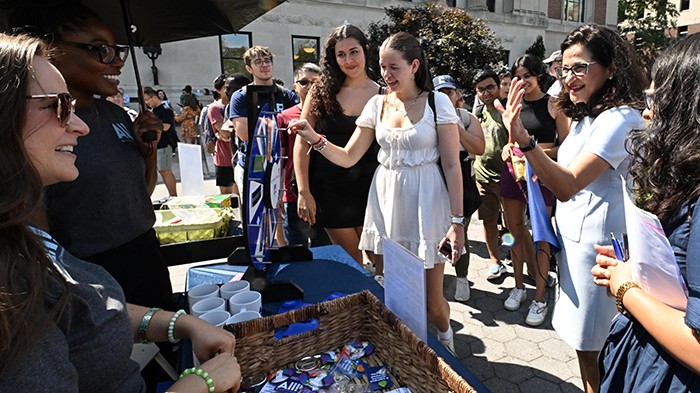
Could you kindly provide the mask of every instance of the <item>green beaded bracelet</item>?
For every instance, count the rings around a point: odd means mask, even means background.
[[[202,378],[207,385],[209,392],[215,392],[215,387],[213,379],[209,375],[208,373],[198,368],[193,367],[191,368],[185,369],[182,373],[179,378],[181,379],[186,376],[192,374],[196,375]]]
[[[138,332],[138,337],[143,344],[150,342],[147,340],[146,333],[147,328],[152,318],[156,311],[161,310],[158,308],[150,308],[144,315],[139,327]]]
[[[186,313],[184,310],[180,309],[172,316],[170,321],[168,325],[168,328],[167,333],[169,342],[173,343],[174,344],[179,343],[180,339],[174,337],[174,329],[176,321],[178,317]]]

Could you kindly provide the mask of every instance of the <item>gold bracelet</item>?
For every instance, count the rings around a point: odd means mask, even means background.
[[[623,302],[623,298],[627,291],[632,288],[641,288],[637,284],[631,281],[629,281],[622,284],[618,289],[616,293],[616,306],[618,311],[624,316],[629,318],[631,316],[624,307]]]

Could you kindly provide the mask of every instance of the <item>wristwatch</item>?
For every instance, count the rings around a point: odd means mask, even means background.
[[[529,144],[525,146],[520,146],[520,150],[524,153],[530,151],[534,149],[537,143],[537,139],[533,136],[531,136]]]
[[[466,218],[462,215],[452,215],[450,218],[451,225],[452,224],[456,224],[464,227],[466,224]]]

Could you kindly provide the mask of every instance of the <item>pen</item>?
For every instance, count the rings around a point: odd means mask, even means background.
[[[625,261],[629,260],[630,255],[629,254],[629,247],[628,238],[627,234],[623,232],[622,235],[624,249],[623,254]]]
[[[624,257],[623,256],[620,249],[620,246],[617,240],[614,235],[615,234],[611,232],[612,245],[617,259],[622,261]]]

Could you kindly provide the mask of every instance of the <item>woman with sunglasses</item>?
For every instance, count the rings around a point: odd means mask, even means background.
[[[43,187],[60,182],[74,181],[79,173],[74,163],[79,154],[75,148],[86,139],[90,130],[79,117],[72,115],[73,101],[60,73],[46,58],[47,49],[40,40],[26,36],[11,36],[0,34],[0,85],[12,87],[0,91],[0,212],[0,304],[0,390],[18,392],[50,390],[60,392],[146,392],[137,364],[129,359],[135,340],[156,341],[175,340],[185,337],[192,339],[195,352],[204,362],[200,368],[209,374],[210,382],[195,373],[188,373],[168,390],[174,392],[223,392],[240,384],[240,370],[233,353],[235,340],[231,333],[214,327],[196,317],[127,304],[118,283],[101,267],[80,260],[64,250],[52,236],[34,225],[32,217],[41,206]]]
[[[349,168],[343,168],[334,164],[317,152],[311,150],[308,143],[297,139],[294,149],[294,167],[298,188],[298,214],[301,219],[312,224],[317,223],[324,227],[331,241],[339,245],[359,263],[371,263],[368,256],[363,254],[358,248],[367,202],[367,198],[374,171],[378,165],[376,157],[378,145],[374,144],[355,165]],[[322,74],[312,87],[302,111],[301,118],[306,120],[330,141],[343,147],[350,139],[355,129],[355,121],[370,98],[381,91],[380,86],[369,77],[370,70],[367,61],[369,43],[363,32],[353,25],[346,24],[334,29],[330,34],[324,48],[324,55],[321,61]]]
[[[632,49],[617,33],[605,27],[594,25],[583,25],[567,35],[562,45],[563,61],[557,71],[567,93],[559,97],[558,108],[573,121],[570,131],[558,150],[558,162],[553,161],[522,124],[520,113],[523,106],[521,101],[525,93],[522,80],[515,80],[509,93],[508,104],[503,115],[504,123],[542,183],[553,192],[558,200],[555,215],[561,251],[558,257],[559,277],[559,289],[553,310],[552,325],[562,339],[577,351],[584,388],[588,393],[597,391],[599,384],[597,359],[616,311],[614,301],[608,297],[605,290],[596,286],[590,278],[590,272],[595,263],[596,253],[594,244],[611,244],[610,233],[621,233],[624,229],[623,193],[620,177],[626,177],[629,159],[625,146],[626,137],[632,130],[644,128],[642,92],[645,85],[644,78]]]
[[[156,161],[156,141],[147,142],[142,138],[145,131],[156,131],[159,138],[163,126],[159,119],[149,112],[142,113],[133,123],[124,111],[111,103],[94,96],[109,96],[118,92],[119,79],[128,48],[116,45],[113,33],[92,11],[78,3],[70,2],[56,6],[44,6],[27,10],[27,18],[22,25],[33,25],[51,48],[51,61],[63,74],[71,94],[76,101],[76,113],[89,125],[91,132],[76,149],[78,155],[76,164],[81,174],[76,181],[49,186],[46,192],[46,228],[66,249],[79,258],[101,265],[121,284],[128,302],[172,309],[172,291],[167,266],[159,250],[159,242],[152,227],[155,221],[150,195],[154,188],[157,174]]]
[[[654,115],[648,128],[632,132],[630,136],[631,163],[629,172],[638,193],[637,205],[659,217],[674,253],[677,267],[689,292],[685,311],[676,309],[654,298],[635,283],[630,264],[619,261],[610,247],[600,247],[596,265],[592,271],[595,282],[605,288],[615,297],[621,314],[614,321],[599,360],[601,375],[601,392],[700,392],[700,212],[698,204],[700,193],[698,144],[700,140],[700,74],[697,67],[700,62],[700,35],[691,35],[675,44],[658,57],[652,69],[654,93]],[[659,284],[657,280],[647,283],[653,287]]]

